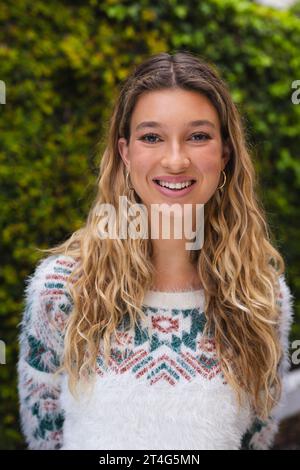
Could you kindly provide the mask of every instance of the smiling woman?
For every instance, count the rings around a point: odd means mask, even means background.
[[[224,169],[229,159],[230,147],[227,142],[222,141],[220,121],[217,110],[205,95],[192,90],[185,90],[178,87],[144,93],[138,98],[131,119],[131,126],[133,130],[128,141],[123,137],[119,139],[119,150],[123,160],[130,173],[132,183],[141,200],[146,204],[151,204],[157,202],[167,202],[169,197],[176,198],[189,194],[189,198],[178,199],[179,203],[191,202],[206,203],[211,197],[215,191],[220,178],[220,171]],[[179,182],[189,186],[190,182],[194,182],[193,186],[187,191],[178,186]],[[155,186],[159,180],[161,186],[168,189],[161,190]],[[156,133],[151,132],[145,134],[145,130],[156,129]],[[169,183],[178,184],[170,188]],[[162,199],[161,194],[167,196]]]
[[[281,255],[272,244],[268,224],[261,204],[258,200],[253,162],[246,146],[240,117],[227,88],[214,66],[188,52],[158,53],[137,66],[122,86],[111,117],[106,148],[101,161],[97,194],[85,225],[60,245],[45,251],[52,255],[42,259],[28,282],[20,342],[19,383],[22,428],[30,449],[266,449],[271,447],[278,426],[277,408],[284,398],[283,377],[289,367],[289,333],[292,320],[292,296],[284,277],[285,264]],[[97,230],[99,219],[99,204],[111,204],[118,212],[121,195],[127,196],[129,205],[144,204],[151,220],[151,207],[157,204],[165,208],[176,202],[180,208],[191,207],[192,226],[197,229],[196,204],[204,205],[204,241],[201,249],[186,250],[187,233],[178,239],[174,234],[165,240],[160,230],[158,238],[100,238]]]

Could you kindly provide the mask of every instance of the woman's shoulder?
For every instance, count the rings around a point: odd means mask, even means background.
[[[278,302],[287,310],[289,306],[291,306],[293,302],[294,298],[294,296],[291,291],[290,287],[287,281],[286,274],[284,273],[278,276],[279,288]]]
[[[34,271],[33,276],[37,277],[43,273],[47,273],[59,270],[63,274],[68,274],[74,267],[76,263],[76,259],[68,255],[60,254],[53,254],[55,255],[50,255],[39,260],[36,264]]]
[[[42,293],[46,296],[53,295],[51,296],[62,294],[67,285],[69,277],[75,267],[77,262],[75,258],[61,254],[55,254],[43,258],[38,261],[32,274],[27,277],[25,281],[25,291],[27,295],[34,292]]]
[[[288,332],[290,328],[293,321],[294,311],[294,305],[295,297],[292,293],[289,285],[286,279],[286,274],[281,274],[278,278],[279,288],[276,300],[278,305],[280,309],[281,317],[281,323],[282,327]]]
[[[278,277],[279,289],[277,293],[276,301],[279,307],[279,330],[280,338],[283,350],[283,356],[282,360],[280,364],[280,372],[282,376],[290,369],[291,365],[291,361],[289,353],[291,328],[294,320],[294,305],[295,297],[292,293],[285,274],[282,274]]]

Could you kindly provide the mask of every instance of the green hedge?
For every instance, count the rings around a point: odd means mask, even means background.
[[[256,166],[263,187],[262,196],[280,249],[288,265],[288,280],[293,292],[299,295],[300,285],[298,240],[299,236],[299,206],[296,196],[299,192],[300,178],[300,107],[291,103],[291,82],[300,78],[300,20],[296,13],[279,11],[244,0],[166,0],[162,2],[105,0],[33,2],[28,0],[16,0],[0,4],[0,80],[5,80],[7,93],[5,105],[0,105],[0,170],[1,240],[0,293],[1,339],[7,343],[6,365],[0,365],[0,447],[9,449],[24,448],[24,442],[19,430],[18,404],[16,391],[17,329],[23,307],[24,279],[34,268],[39,256],[34,247],[45,248],[65,239],[84,222],[95,193],[94,183],[98,171],[99,157],[104,144],[103,138],[111,108],[119,86],[133,66],[151,54],[163,51],[189,50],[215,63],[230,86],[234,99],[244,116],[248,139],[252,143]],[[293,339],[300,338],[300,309],[297,305],[297,322],[293,328]]]

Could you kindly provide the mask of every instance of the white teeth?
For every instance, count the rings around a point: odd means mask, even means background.
[[[164,187],[166,187],[172,189],[182,189],[191,185],[192,183],[192,181],[188,181],[180,183],[170,183],[160,180],[159,179],[158,184]]]

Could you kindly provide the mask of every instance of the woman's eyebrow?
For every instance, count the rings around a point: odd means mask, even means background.
[[[136,131],[146,127],[156,128],[160,128],[164,127],[161,123],[154,121],[146,121],[142,122],[136,126]],[[186,127],[194,127],[198,126],[207,125],[212,126],[210,127],[215,128],[215,126],[211,121],[207,120],[194,120],[196,121],[191,121],[188,123],[187,123]]]

